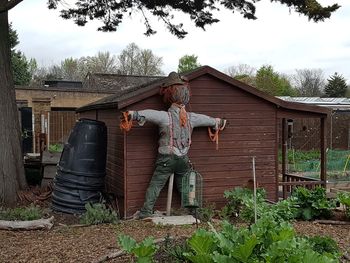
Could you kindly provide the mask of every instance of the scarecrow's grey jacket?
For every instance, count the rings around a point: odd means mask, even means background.
[[[159,135],[160,135],[158,152],[161,154],[174,154],[178,156],[183,156],[187,154],[191,144],[191,135],[194,128],[203,126],[218,129],[220,121],[220,118],[213,118],[206,115],[191,112],[187,112],[187,122],[185,126],[180,126],[180,116],[179,118],[180,109],[178,106],[172,105],[167,112],[165,111],[150,110],[132,111],[128,113],[132,115],[132,119],[137,121],[139,125],[143,126],[147,121],[155,124],[159,126]]]

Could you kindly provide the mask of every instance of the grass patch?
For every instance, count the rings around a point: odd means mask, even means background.
[[[26,207],[10,208],[6,209],[0,208],[0,220],[6,220],[11,221],[18,220],[25,221],[36,220],[42,218],[43,213],[41,209],[41,208],[38,207],[33,205],[28,206],[30,207]]]

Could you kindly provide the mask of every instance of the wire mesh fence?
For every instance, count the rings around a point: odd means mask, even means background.
[[[288,152],[288,168],[289,172],[297,173],[301,175],[315,178],[319,178],[320,170],[320,152],[315,150],[311,151],[298,151],[291,148]],[[327,174],[328,180],[342,180],[350,181],[350,150],[327,150]]]

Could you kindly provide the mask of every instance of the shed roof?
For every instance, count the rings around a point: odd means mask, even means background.
[[[118,92],[125,89],[128,89],[134,86],[139,86],[145,83],[151,82],[151,81],[159,79],[164,78],[164,76],[151,76],[129,75],[118,74],[96,73],[89,73],[86,77],[84,81],[84,87],[88,89],[92,89],[96,90],[114,92]]]
[[[306,103],[304,104],[314,105],[331,108],[334,110],[349,110],[350,108],[350,98],[331,98],[311,97],[295,97],[285,96],[281,96],[277,98],[279,98],[286,101],[295,102]]]
[[[20,86],[18,85],[14,87],[19,90],[29,90],[52,91],[75,92],[92,93],[97,93],[114,94],[120,92],[121,90],[128,89],[135,86],[139,86],[145,83],[148,83],[155,80],[164,78],[164,76],[148,76],[130,75],[116,74],[94,73],[88,73],[88,74],[82,84],[82,85],[73,86],[72,83],[82,83],[78,81],[54,80],[49,82],[58,84],[60,85],[56,85],[32,86]]]
[[[246,92],[258,97],[279,107],[290,110],[294,110],[308,112],[324,115],[328,115],[330,113],[329,109],[322,107],[312,105],[308,105],[301,103],[285,101],[265,93],[249,85],[234,79],[227,75],[209,66],[203,66],[185,74],[189,81],[190,81],[206,74],[210,75],[214,77]],[[162,77],[139,85],[131,86],[125,89],[118,91],[114,94],[106,97],[93,103],[86,105],[77,109],[78,112],[81,112],[94,109],[99,109],[115,107],[121,109],[131,104],[139,101],[153,95],[157,94],[162,83],[166,81],[167,77]]]

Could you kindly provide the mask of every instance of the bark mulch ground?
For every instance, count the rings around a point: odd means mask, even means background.
[[[121,223],[114,225],[103,225],[79,227],[73,225],[78,223],[77,217],[59,214],[55,214],[55,226],[49,231],[0,231],[0,262],[91,262],[108,253],[118,249],[118,245],[116,239],[118,234],[123,233],[127,234],[139,241],[148,236],[152,236],[155,238],[163,238],[169,235],[178,238],[190,236],[195,230],[196,226],[159,226],[149,222],[141,221],[121,221]],[[319,235],[329,236],[335,239],[338,243],[342,251],[350,254],[350,225],[330,225],[318,224],[311,222],[296,222],[294,225],[296,230],[299,234],[308,236]],[[129,262],[132,260],[128,257],[121,257],[108,262]]]

